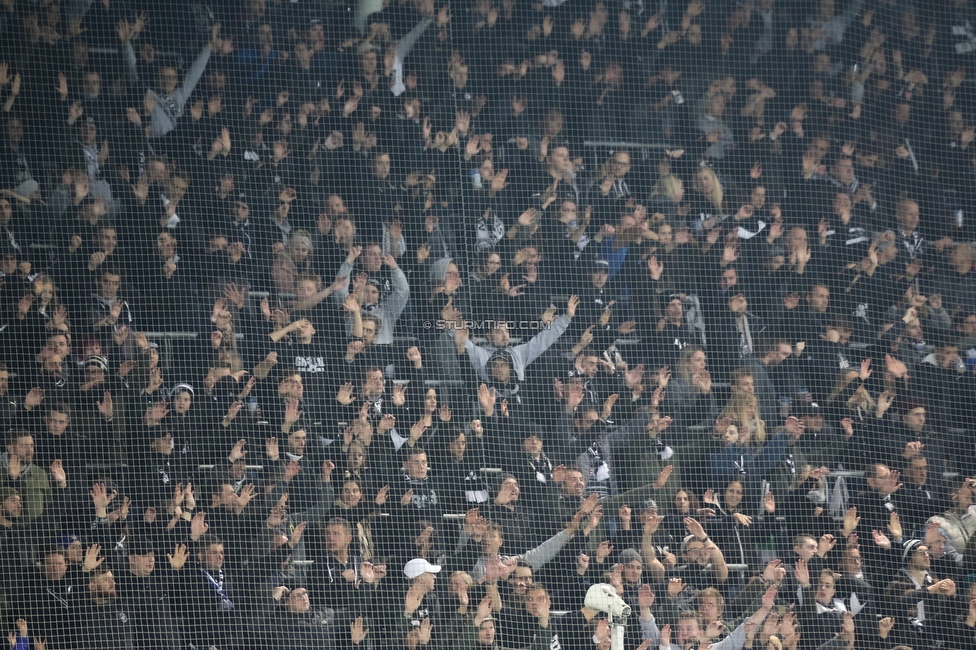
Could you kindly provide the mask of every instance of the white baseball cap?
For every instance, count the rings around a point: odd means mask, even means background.
[[[404,573],[408,579],[413,579],[425,573],[436,573],[440,572],[442,567],[438,565],[433,565],[423,558],[416,558],[409,561],[404,567]]]

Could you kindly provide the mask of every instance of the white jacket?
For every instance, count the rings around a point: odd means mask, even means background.
[[[938,523],[946,534],[948,542],[961,556],[964,552],[967,542],[976,532],[976,505],[972,505],[961,515],[950,511],[937,516],[932,517],[927,521]]]

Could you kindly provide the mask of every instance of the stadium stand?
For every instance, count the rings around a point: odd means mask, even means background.
[[[971,650],[976,647],[976,2],[970,0],[217,0],[0,0],[0,615],[12,650],[742,650]]]

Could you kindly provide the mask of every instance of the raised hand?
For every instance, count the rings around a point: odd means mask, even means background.
[[[209,531],[209,524],[206,523],[205,519],[206,513],[202,511],[196,514],[191,521],[191,525],[190,529],[191,539],[198,539]]]
[[[228,461],[232,463],[245,458],[247,452],[244,448],[246,444],[246,439],[240,439],[235,444],[228,457]]]
[[[105,483],[95,483],[90,493],[94,507],[98,510],[107,508],[110,503],[118,496],[118,492],[114,490],[111,494],[107,494],[107,489]]]
[[[705,639],[714,639],[720,636],[725,631],[726,627],[723,621],[717,620],[712,622],[708,625],[704,634]]]
[[[189,553],[185,544],[177,544],[172,554],[167,554],[167,559],[171,567],[175,571],[179,571],[185,564],[189,557]]]
[[[671,578],[668,582],[667,587],[667,592],[669,597],[674,598],[683,590],[685,586],[681,578]],[[662,632],[662,640],[663,638],[663,630]]]
[[[91,572],[102,564],[106,558],[100,557],[101,547],[99,544],[93,544],[86,550],[82,564],[82,572]]]
[[[395,384],[393,388],[392,395],[392,399],[395,406],[403,406],[405,402],[405,386],[401,384]]]
[[[849,440],[854,434],[853,423],[853,419],[849,418],[843,418],[840,423],[841,427],[844,432],[844,437]]]
[[[355,619],[350,625],[350,633],[353,644],[358,645],[365,639],[369,632],[368,628],[366,628],[363,618],[360,616]]]
[[[876,530],[872,530],[872,535],[874,543],[881,548],[887,549],[891,549],[891,542],[887,536],[880,531]]]
[[[860,518],[857,514],[857,507],[852,507],[847,510],[845,514],[842,528],[843,534],[846,537],[853,533],[860,521]]]
[[[879,622],[879,637],[882,639],[886,639],[888,635],[895,626],[897,621],[892,617],[884,617]]]
[[[480,384],[478,391],[478,395],[479,403],[487,416],[489,417],[493,415],[496,401],[497,398],[495,388],[489,389],[486,384]]]
[[[384,414],[377,426],[377,428],[380,432],[384,432],[392,430],[396,425],[396,418],[391,414]]]
[[[285,467],[283,474],[283,482],[288,483],[300,473],[301,467],[297,460],[291,460]]]
[[[305,411],[299,409],[299,403],[297,399],[289,399],[286,403],[284,418],[284,422],[287,424],[293,424],[299,420]]]
[[[272,461],[277,461],[279,458],[279,447],[277,439],[278,438],[272,437],[266,440],[266,454],[268,458]]]
[[[132,504],[132,500],[128,497],[122,497],[122,505],[117,508],[108,514],[108,520],[110,524],[120,521],[124,522],[129,517],[129,508]]]
[[[762,577],[765,581],[779,584],[786,575],[786,571],[781,560],[777,559],[768,563],[764,569]]]
[[[810,584],[810,576],[807,562],[801,559],[796,562],[794,566],[794,576],[801,587],[808,587]]]
[[[823,557],[836,546],[837,541],[833,535],[825,534],[819,540],[817,553],[821,558]]]
[[[302,521],[295,528],[287,544],[292,548],[294,548],[299,544],[304,533],[308,526],[307,522]]]
[[[411,502],[414,495],[414,490],[411,488],[401,497],[400,502],[401,506],[405,507],[409,506]]]
[[[424,419],[420,419],[411,427],[410,432],[410,439],[415,442],[419,440],[426,430],[428,425]]]
[[[580,303],[580,300],[578,296],[574,294],[575,295],[571,295],[568,301],[566,314],[571,320],[575,315],[576,311]]]
[[[897,512],[892,512],[889,517],[888,530],[893,540],[898,541],[903,538],[903,531],[899,516]]]
[[[65,487],[67,483],[66,474],[61,459],[55,459],[50,466],[50,471],[51,477],[59,487]]]
[[[343,405],[349,405],[353,400],[353,387],[352,383],[346,383],[341,386],[336,396],[336,400]]]
[[[330,482],[332,473],[336,470],[336,465],[329,459],[325,459],[322,463],[320,470],[321,476],[323,482]]]
[[[605,561],[607,557],[609,557],[613,550],[613,546],[611,545],[609,541],[605,540],[599,544],[597,548],[596,555],[597,562],[601,563]]]
[[[654,487],[658,489],[663,489],[667,483],[674,469],[673,465],[667,465],[660,471],[657,479],[655,483],[654,482]]]
[[[418,637],[419,635],[419,641],[421,645],[427,645],[430,641],[433,627],[430,618],[425,618],[420,622]]]

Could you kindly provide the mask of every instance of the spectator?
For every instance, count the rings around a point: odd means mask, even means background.
[[[623,2],[401,2],[368,15],[299,2],[179,3],[2,2],[0,23],[0,420],[9,436],[0,464],[0,604],[15,648],[125,647],[377,646],[608,650],[611,628],[580,601],[592,583],[616,590],[635,609],[624,646],[814,648],[971,647],[976,616],[964,585],[972,566],[976,327],[972,108],[970,3],[832,2]],[[752,618],[771,583],[780,612],[761,622]],[[173,550],[171,567],[153,565],[161,549]],[[433,566],[452,576],[436,586]]]

